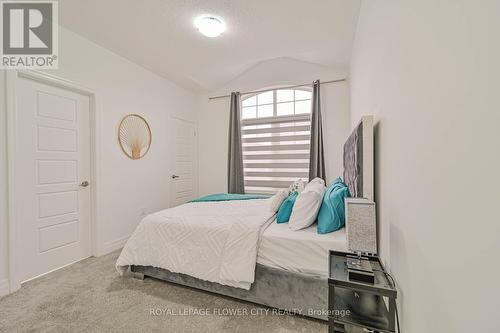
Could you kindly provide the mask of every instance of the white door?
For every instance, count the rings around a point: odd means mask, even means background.
[[[173,144],[173,158],[171,180],[171,193],[170,206],[173,207],[187,202],[195,197],[197,193],[196,181],[197,177],[196,158],[196,149],[197,145],[196,132],[196,124],[175,118],[171,118],[172,122],[171,133],[172,137],[171,141]]]
[[[19,255],[17,265],[20,281],[25,281],[63,266],[90,256],[90,142],[89,97],[20,77],[16,86],[17,119],[16,124],[16,190],[17,224],[15,245]]]

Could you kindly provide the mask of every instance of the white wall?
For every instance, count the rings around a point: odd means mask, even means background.
[[[319,79],[323,81],[346,77],[347,70],[341,68],[333,69],[288,58],[278,58],[259,63],[251,68],[223,87],[199,98],[199,136],[199,191],[200,195],[227,191],[227,156],[229,112],[229,98],[224,98],[208,101],[209,96],[225,95],[231,91],[249,91],[257,89],[301,83]],[[342,146],[349,132],[349,86],[347,82],[324,84],[321,90],[323,125],[327,175],[328,182],[342,174]]]
[[[500,197],[500,104],[498,79],[500,75],[500,1],[433,0],[409,1],[365,0],[362,5],[351,65],[351,126],[364,114],[374,114],[376,123],[376,195],[380,231],[381,255],[399,284],[402,313],[403,332],[494,332],[500,327],[498,277],[500,272],[496,256],[500,251],[500,218],[498,212],[498,201]]]
[[[169,133],[168,128],[171,114],[189,120],[196,120],[196,99],[193,94],[117,55],[65,29],[60,28],[60,44],[59,69],[48,71],[49,73],[83,85],[95,91],[97,98],[97,109],[100,126],[100,142],[98,142],[98,157],[101,168],[99,189],[101,197],[100,205],[101,209],[102,238],[99,243],[99,249],[102,254],[121,247],[140,221],[142,208],[149,212],[169,207],[169,178],[170,172],[169,147]],[[122,117],[130,113],[139,113],[147,119],[152,129],[152,145],[148,154],[142,160],[132,161],[123,154],[117,142],[117,126]],[[5,70],[0,72],[0,134],[0,186],[0,282],[7,277],[6,173],[5,142],[6,138],[4,85]]]

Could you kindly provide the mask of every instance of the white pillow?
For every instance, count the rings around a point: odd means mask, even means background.
[[[276,213],[279,209],[284,200],[288,197],[289,193],[288,189],[282,189],[276,193],[271,199],[270,210],[271,212]]]
[[[294,192],[301,193],[304,189],[304,183],[301,179],[295,181],[288,187],[289,194],[293,194]]]
[[[292,213],[288,223],[289,228],[293,230],[298,230],[309,227],[311,225],[315,222],[321,206],[323,197],[326,190],[324,180],[316,178],[309,182],[303,191],[298,195],[292,210]]]

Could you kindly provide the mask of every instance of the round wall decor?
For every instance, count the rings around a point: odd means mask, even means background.
[[[122,119],[119,126],[118,135],[118,139],[122,150],[130,159],[136,160],[145,156],[151,145],[151,139],[152,139],[150,127],[146,120],[142,116],[135,114],[129,114]]]

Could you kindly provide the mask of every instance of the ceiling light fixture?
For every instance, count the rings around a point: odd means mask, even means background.
[[[218,36],[225,31],[226,27],[223,21],[219,19],[212,16],[199,16],[195,21],[195,26],[198,30],[202,34],[207,37],[213,38]]]

